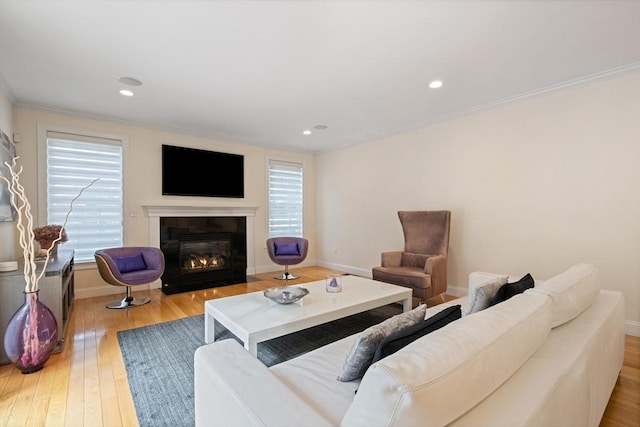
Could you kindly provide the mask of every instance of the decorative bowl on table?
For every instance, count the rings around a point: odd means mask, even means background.
[[[284,286],[286,287],[279,287],[269,288],[264,291],[264,296],[280,304],[289,304],[297,302],[309,293],[308,289],[300,287]]]

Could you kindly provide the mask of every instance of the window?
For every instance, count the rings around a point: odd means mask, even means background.
[[[279,161],[270,159],[268,170],[268,215],[269,237],[289,236],[296,237],[303,237],[303,165],[298,163]]]
[[[46,135],[46,144],[44,164],[46,184],[46,216],[40,209],[39,216],[41,224],[63,224],[73,198],[94,179],[100,178],[95,184],[84,191],[74,203],[72,211],[65,227],[69,239],[63,247],[75,249],[75,261],[80,262],[94,261],[94,253],[97,249],[123,246],[123,169],[123,150],[125,142],[117,139],[99,138],[89,135],[68,134],[47,130]]]

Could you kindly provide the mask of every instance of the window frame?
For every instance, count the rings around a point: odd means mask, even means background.
[[[266,189],[266,213],[265,211],[266,220],[267,238],[271,238],[271,230],[269,225],[270,221],[270,187],[269,183],[270,173],[270,163],[275,162],[286,163],[300,166],[302,170],[302,206],[301,210],[302,220],[302,235],[298,237],[304,237],[306,226],[306,219],[305,211],[306,203],[305,188],[307,180],[306,173],[306,165],[304,160],[296,160],[278,157],[272,157],[268,156],[266,159],[266,169],[265,173]]]
[[[38,220],[34,227],[47,225],[47,202],[48,196],[47,173],[47,136],[49,132],[73,135],[78,138],[99,139],[101,143],[120,145],[122,149],[122,210],[122,237],[124,246],[130,246],[128,228],[128,223],[125,213],[130,211],[127,185],[129,174],[129,137],[125,135],[78,127],[45,123],[37,123],[37,166],[38,174],[37,189],[38,199],[37,214],[33,218]],[[95,265],[95,260],[75,261],[80,270],[83,264],[92,269]]]

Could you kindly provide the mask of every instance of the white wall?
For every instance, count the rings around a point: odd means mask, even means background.
[[[14,247],[15,231],[15,222],[0,222],[0,262],[17,260],[16,259]],[[7,134],[11,140],[13,135],[12,126],[12,106],[7,96],[0,87],[0,130],[6,134]]]
[[[318,259],[320,264],[345,268],[357,273],[370,274],[371,267],[379,264],[381,251],[403,249],[403,238],[396,211],[446,209],[453,211],[449,258],[449,285],[466,292],[467,275],[474,270],[514,273],[531,272],[534,278],[548,278],[579,262],[593,263],[598,269],[603,287],[625,293],[627,326],[640,332],[640,72],[635,72],[564,89],[433,125],[415,131],[317,155]]]
[[[315,185],[314,158],[312,154],[289,152],[210,139],[206,138],[73,115],[55,112],[14,107],[13,116],[14,132],[20,133],[22,142],[15,147],[25,171],[21,180],[31,201],[37,201],[37,124],[42,123],[68,126],[128,136],[130,157],[129,179],[126,184],[126,195],[130,210],[125,213],[125,245],[149,245],[149,221],[142,206],[158,204],[225,206],[245,205],[258,206],[255,218],[255,267],[259,271],[276,270],[281,268],[271,262],[266,251],[267,227],[267,192],[266,173],[267,157],[304,162],[305,170],[305,209],[304,213],[305,235],[311,242],[315,242],[315,201],[312,193]],[[161,147],[162,143],[241,154],[245,156],[245,199],[238,199],[161,196]],[[93,265],[88,270],[79,265],[76,275],[78,295],[82,297],[122,291],[103,283]],[[312,243],[307,259],[307,264],[315,264],[315,247]],[[32,202],[34,218],[38,218],[38,211],[41,207]]]

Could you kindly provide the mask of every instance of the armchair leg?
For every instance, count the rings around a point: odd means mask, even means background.
[[[446,303],[447,302],[446,297],[446,295],[447,294],[444,293],[440,294],[443,304],[444,303]]]
[[[143,305],[151,301],[151,297],[136,298],[131,295],[131,287],[127,285],[126,290],[126,297],[120,300],[106,304],[106,308],[113,309],[120,309]]]

